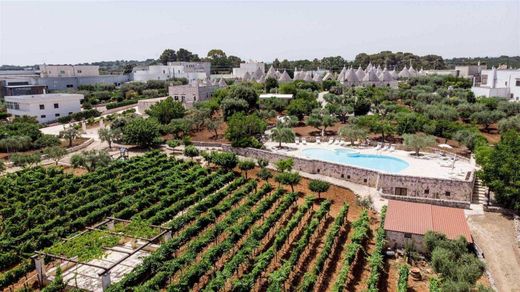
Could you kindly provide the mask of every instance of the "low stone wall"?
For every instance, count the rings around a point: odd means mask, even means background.
[[[358,184],[365,185],[376,188],[384,194],[388,195],[392,195],[396,194],[396,188],[406,188],[407,196],[395,196],[395,198],[401,200],[418,198],[423,200],[423,202],[435,202],[439,204],[463,208],[469,207],[473,190],[474,182],[474,174],[472,173],[466,181],[422,177],[418,176],[414,176],[380,173],[376,171],[356,167],[317,160],[298,158],[283,154],[260,149],[246,148],[235,148],[222,143],[222,149],[226,151],[233,152],[239,155],[256,159],[261,158],[265,159],[273,163],[281,159],[285,159],[289,157],[294,160],[294,169],[313,174],[319,174],[335,178],[347,180]]]
[[[228,145],[226,146],[230,147],[230,145],[218,142],[202,141],[192,141],[192,144],[198,147],[204,147],[219,148],[223,147],[224,145]]]
[[[382,197],[386,199],[406,201],[416,203],[424,203],[428,204],[444,206],[449,207],[469,209],[470,205],[470,202],[463,201],[459,201],[440,199],[428,198],[422,197],[402,196],[385,194],[381,194]]]
[[[91,138],[81,144],[67,149],[67,152],[70,153],[78,151],[83,149],[90,145],[94,142],[94,139]]]

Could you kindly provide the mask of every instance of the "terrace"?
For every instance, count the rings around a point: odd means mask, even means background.
[[[443,152],[431,153],[427,153],[418,157],[410,154],[413,152],[395,149],[377,149],[374,147],[354,147],[342,145],[336,142],[331,143],[327,142],[315,143],[293,143],[285,144],[286,148],[279,149],[277,142],[267,142],[266,147],[274,152],[299,158],[319,160],[373,170],[380,172],[386,172],[380,167],[366,167],[342,162],[341,157],[351,154],[359,154],[364,155],[376,161],[378,156],[382,158],[394,158],[403,162],[408,165],[397,171],[386,171],[393,174],[412,176],[418,176],[430,178],[444,179],[464,181],[468,179],[468,174],[474,171],[475,167],[469,159],[451,154],[447,154]],[[312,153],[314,149],[333,151],[341,150],[336,155],[324,156],[319,157],[320,152]]]

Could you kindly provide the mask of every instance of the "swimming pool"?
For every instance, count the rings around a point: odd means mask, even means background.
[[[385,155],[367,154],[360,154],[353,150],[349,149],[339,149],[331,150],[316,148],[311,148],[302,150],[303,154],[308,158],[355,166],[374,170],[383,171],[389,173],[397,173],[408,167],[408,163],[400,159]]]

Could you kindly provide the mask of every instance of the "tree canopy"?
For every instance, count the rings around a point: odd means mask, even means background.
[[[479,159],[482,165],[482,170],[478,173],[484,182],[495,194],[497,202],[514,210],[520,213],[520,135],[518,131],[514,130],[510,130],[502,134],[500,142],[489,152],[489,156],[485,159],[481,157]]]
[[[168,124],[171,120],[176,119],[183,118],[185,114],[185,109],[181,102],[178,101],[174,101],[172,97],[167,97],[166,99],[159,102],[151,106],[146,112],[149,116],[156,118],[161,124]]]

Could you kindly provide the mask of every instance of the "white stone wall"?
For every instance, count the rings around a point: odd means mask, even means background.
[[[417,251],[424,254],[425,250],[423,244],[424,235],[410,234],[412,238],[405,238],[405,233],[401,232],[393,231],[389,231],[385,231],[387,243],[386,242],[387,247],[394,249],[396,248],[403,249],[405,245],[412,246]]]

